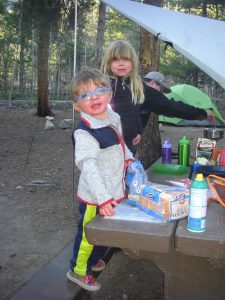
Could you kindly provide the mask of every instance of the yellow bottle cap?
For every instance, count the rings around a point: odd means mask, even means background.
[[[200,181],[203,180],[204,180],[203,174],[199,173],[201,174],[197,174],[196,176],[196,180]]]

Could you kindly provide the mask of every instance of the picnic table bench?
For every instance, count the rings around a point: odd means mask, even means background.
[[[66,278],[66,274],[68,270],[69,260],[70,260],[74,242],[71,242],[64,250],[45,266],[39,271],[23,286],[13,295],[10,298],[10,300],[91,300],[91,293],[83,289],[77,285],[71,282]],[[114,252],[114,249],[109,248],[106,253],[104,259],[106,263],[110,260]],[[96,272],[95,277],[101,274]]]
[[[106,218],[98,216],[91,222],[87,225],[86,232],[87,238],[90,243],[120,248],[131,257],[138,259],[149,259],[157,265],[164,274],[164,299],[179,300],[196,300],[213,300],[225,300],[225,210],[219,203],[210,203],[208,207],[206,229],[204,233],[195,233],[187,231],[187,218],[176,221],[172,221],[164,223],[150,223],[139,221],[121,220]],[[150,168],[147,173],[151,182],[165,183],[165,180],[170,180],[171,176],[153,173]],[[189,173],[181,175],[172,175],[173,179],[187,178]]]

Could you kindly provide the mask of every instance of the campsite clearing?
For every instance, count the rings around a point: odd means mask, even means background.
[[[1,108],[0,113],[1,122],[0,127],[1,133],[0,137],[1,141],[0,156],[1,160],[0,175],[1,231],[0,262],[1,269],[0,278],[0,298],[4,300],[8,299],[39,270],[44,266],[73,241],[77,219],[77,201],[75,207],[73,211],[72,188],[72,159],[71,130],[63,130],[57,127],[62,119],[72,119],[72,110],[55,110],[54,122],[55,128],[51,130],[44,130],[45,119],[36,117],[33,110],[12,109],[8,110]],[[143,275],[146,269],[145,263],[136,262],[119,252],[113,259],[107,268],[101,279],[103,286],[102,292],[105,299],[122,299],[123,295],[129,297],[124,299],[136,299],[137,292],[142,295],[142,299],[149,299],[149,294],[155,295],[154,300],[163,299],[160,290],[162,286],[162,279],[161,272],[153,266],[150,271],[152,278],[151,285]],[[195,147],[197,138],[203,134],[203,128],[197,127],[188,127],[162,126],[161,131],[162,142],[167,136],[171,138],[175,153],[177,149],[178,139],[185,134],[191,140],[191,157],[195,156]],[[111,290],[123,283],[121,290],[117,289],[113,294]],[[75,186],[77,183],[79,172],[75,169]],[[34,180],[45,180],[40,184],[34,184]],[[225,147],[225,140],[220,140],[221,146]],[[143,286],[149,287],[143,290]]]

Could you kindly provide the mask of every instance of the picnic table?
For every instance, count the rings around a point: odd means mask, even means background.
[[[179,300],[193,300],[197,299],[212,300],[225,300],[225,209],[219,204],[215,202],[210,202],[207,213],[206,230],[202,233],[194,233],[187,230],[187,217],[179,220],[161,223],[151,223],[143,221],[136,221],[105,218],[98,216],[86,226],[86,235],[89,243],[113,247],[121,248],[126,254],[135,259],[148,259],[155,263],[164,274],[164,299]],[[180,175],[167,175],[154,173],[151,166],[148,171],[148,176],[150,181],[158,183],[166,183],[167,180],[188,178],[190,172]]]

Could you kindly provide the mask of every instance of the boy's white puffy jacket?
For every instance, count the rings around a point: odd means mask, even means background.
[[[126,198],[125,187],[125,183],[124,179],[126,170],[127,162],[134,160],[133,155],[125,145],[122,134],[122,129],[119,115],[108,108],[109,118],[106,120],[100,120],[93,117],[82,112],[80,121],[73,133],[75,144],[75,163],[81,172],[79,180],[77,195],[79,200],[85,203],[101,207],[107,203],[109,203],[114,200],[119,202]]]

